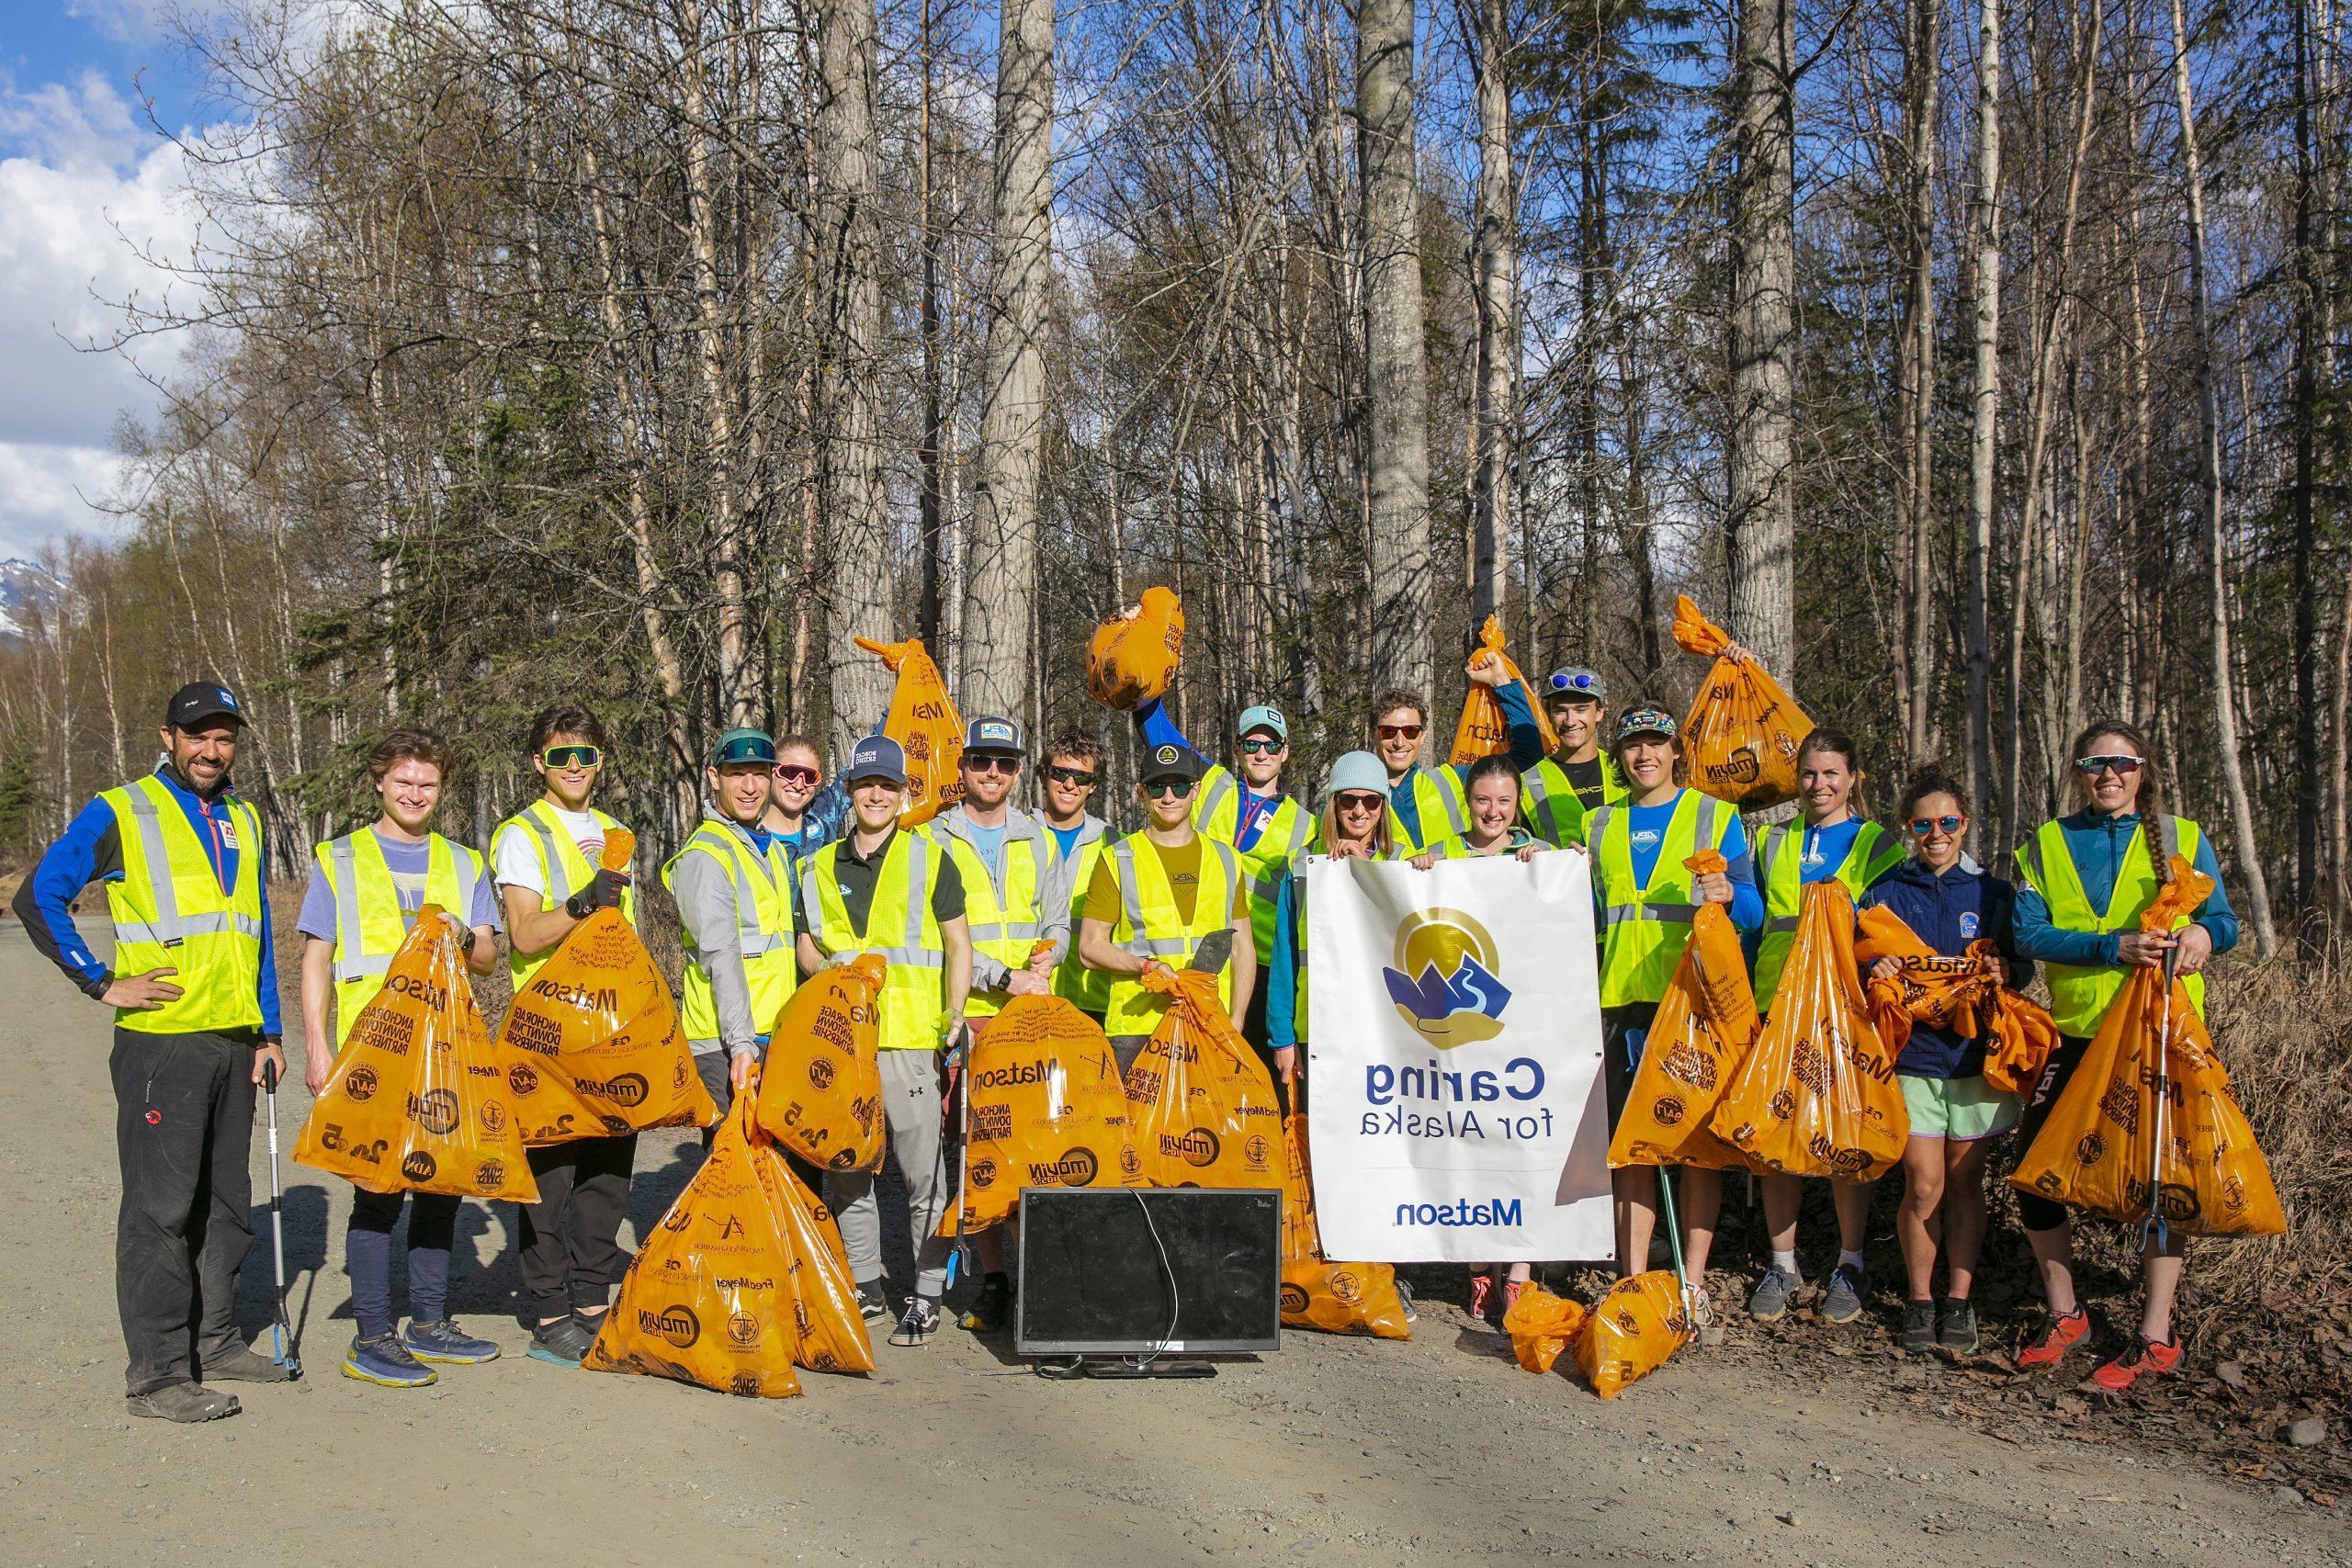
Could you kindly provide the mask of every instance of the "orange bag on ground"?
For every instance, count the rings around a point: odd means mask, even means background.
[[[1023,1187],[1118,1188],[1131,1186],[1130,1110],[1110,1044],[1100,1025],[1063,998],[1016,997],[981,1028],[969,1055],[965,1086],[967,1127],[960,1195],[962,1230],[972,1233],[998,1224],[1017,1213]],[[935,1235],[957,1235],[958,1207],[947,1206]]]
[[[541,1146],[661,1126],[709,1126],[719,1114],[695,1067],[671,992],[639,935],[616,908],[599,909],[577,925],[514,997],[501,1028],[499,1045],[519,1056],[507,1074],[527,1146]],[[625,870],[634,852],[634,835],[620,829],[607,834],[600,861],[606,870]]]
[[[474,997],[460,944],[438,905],[427,904],[392,958],[383,987],[360,1011],[327,1083],[313,1103],[292,1152],[294,1160],[379,1193],[414,1191],[534,1201],[539,1194],[527,1163],[509,1085],[507,1057],[492,1041]]]
[[[1717,660],[1698,691],[1682,728],[1692,786],[1752,812],[1794,799],[1797,789],[1797,752],[1815,724],[1787,695],[1774,678],[1749,656],[1730,653],[1728,634],[1703,618],[1689,596],[1678,596],[1672,634],[1684,651]]]
[[[843,1244],[834,1215],[771,1144],[756,1136],[751,1141],[753,1167],[792,1258],[788,1269],[796,1343],[792,1358],[800,1368],[825,1372],[871,1372],[875,1367],[870,1337],[859,1305]]]
[[[1508,752],[1510,744],[1509,727],[1501,704],[1491,689],[1475,682],[1468,686],[1450,759],[1453,765],[1465,765],[1484,756]],[[1480,645],[1465,669],[1473,673],[1488,656],[1499,659],[1506,677],[1524,692],[1542,735],[1545,756],[1556,750],[1559,743],[1543,703],[1519,669],[1504,653],[1505,640],[1499,616],[1490,614],[1483,624]]]
[[[1233,1026],[1218,997],[1216,976],[1193,970],[1155,969],[1142,982],[1148,988],[1172,997],[1173,1002],[1125,1077],[1125,1090],[1134,1122],[1132,1146],[1136,1156],[1136,1185],[1157,1187],[1256,1188],[1281,1185],[1280,1116],[1271,1079],[1260,1059]]]
[[[1279,1295],[1282,1321],[1285,1325],[1396,1339],[1411,1338],[1409,1324],[1391,1264],[1333,1262],[1324,1257],[1315,1209],[1305,1114],[1295,1111],[1284,1120],[1284,1145],[1288,1161],[1284,1178],[1283,1258]]]
[[[1712,1131],[1709,1119],[1757,1036],[1759,1021],[1740,939],[1723,906],[1702,903],[1693,917],[1691,936],[1652,1023],[1607,1156],[1610,1167],[1690,1165],[1719,1169],[1742,1164],[1742,1156]],[[1719,851],[1707,848],[1684,862],[1694,876],[1726,873],[1727,862]]]
[[[1855,963],[1853,902],[1845,886],[1832,877],[1804,887],[1798,928],[1770,1016],[1713,1114],[1711,1127],[1758,1170],[1860,1181],[1874,1179],[1899,1161],[1908,1135],[1908,1117],[1891,1055],[1879,1038],[1861,993]]]
[[[1552,1371],[1559,1355],[1582,1335],[1588,1314],[1581,1304],[1532,1284],[1506,1313],[1502,1325],[1510,1337],[1515,1356],[1522,1369],[1540,1373]]]
[[[760,1130],[775,1143],[824,1170],[872,1170],[880,1168],[885,1148],[878,1058],[878,999],[888,967],[878,955],[865,954],[845,964],[827,969],[798,985],[774,1021],[753,1115]]]
[[[1575,1360],[1597,1395],[1606,1400],[1661,1365],[1690,1337],[1691,1328],[1677,1276],[1670,1270],[1649,1271],[1619,1280],[1588,1315],[1582,1331],[1574,1343]]]
[[[928,820],[961,799],[959,763],[967,729],[938,668],[920,638],[884,645],[858,637],[854,645],[879,657],[897,680],[880,733],[899,743],[904,752],[908,784],[899,824],[910,828]]]
[[[1089,690],[1097,701],[1117,711],[1129,711],[1167,693],[1181,661],[1185,621],[1177,595],[1162,586],[1145,590],[1137,605],[1101,622],[1089,641],[1086,673]]]
[[[2156,969],[2134,968],[2010,1180],[2021,1190],[2120,1221],[2138,1222],[2149,1214],[2153,1174],[2165,1224],[2189,1235],[2282,1235],[2287,1225],[2270,1173],[2185,987]],[[2213,885],[2177,855],[2167,886],[2142,918],[2143,931],[2163,931],[2202,903]]]

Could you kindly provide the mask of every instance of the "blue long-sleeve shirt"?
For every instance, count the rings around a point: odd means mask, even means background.
[[[2141,818],[2132,814],[2111,816],[2086,809],[2060,818],[2060,824],[2088,902],[2096,908],[2104,908],[2112,897],[2116,875],[2135,835],[2142,833]],[[2101,933],[2055,926],[2044,897],[2029,886],[2019,886],[2014,919],[2017,949],[2023,956],[2082,968],[2120,963],[2120,932]],[[2216,954],[2231,951],[2240,939],[2240,923],[2227,899],[2210,837],[2200,833],[2192,863],[2195,870],[2212,880],[2212,891],[2193,916],[2193,922],[2208,931]]]
[[[101,997],[114,977],[79,933],[70,906],[92,884],[120,880],[124,874],[119,824],[112,807],[95,797],[76,815],[63,834],[45,851],[32,875],[20,886],[13,908],[39,949],[92,998]],[[240,846],[214,828],[226,816],[225,793],[209,802],[190,789],[167,764],[156,774],[187,817],[222,888],[233,886],[243,853],[262,854],[262,845]],[[282,1031],[266,871],[259,876],[261,930],[257,997],[264,1036],[277,1038]]]
[[[1238,806],[1233,846],[1243,851],[1251,850],[1285,797],[1282,793],[1261,794],[1237,776],[1235,795]],[[1170,744],[1198,752],[1166,709],[1163,700],[1155,697],[1137,706],[1133,715],[1140,740],[1147,750]]]
[[[1302,907],[1296,896],[1296,874],[1283,875],[1278,887],[1274,928],[1276,938],[1267,982],[1266,1016],[1269,1045],[1278,1049],[1297,1045],[1295,1011],[1297,953],[1305,933],[1300,930]]]
[[[2008,985],[2020,990],[2030,982],[2033,965],[2030,958],[2018,953],[2013,931],[2018,891],[2007,881],[1962,863],[1939,875],[1917,859],[1907,859],[1873,884],[1861,899],[1861,908],[1886,908],[1939,955],[1962,957],[1975,940],[1986,940],[2008,963]],[[1984,1040],[1965,1038],[1923,1023],[1917,1024],[1897,1063],[1898,1071],[1915,1077],[1949,1079],[1974,1077],[1984,1071]]]

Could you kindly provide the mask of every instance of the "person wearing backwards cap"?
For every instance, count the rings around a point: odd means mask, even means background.
[[[809,975],[869,953],[883,957],[888,968],[878,1005],[879,1065],[888,1136],[905,1183],[915,1256],[915,1293],[906,1300],[890,1344],[908,1348],[926,1344],[940,1329],[949,1246],[935,1234],[951,1190],[944,1164],[940,1056],[962,1033],[974,967],[964,882],[954,855],[925,831],[899,829],[908,783],[903,750],[888,737],[869,736],[856,741],[842,778],[854,809],[847,834],[808,856],[802,869],[799,963]],[[838,1222],[863,1313],[872,1322],[889,1316],[874,1173],[844,1171],[828,1177],[828,1197]]]
[[[1558,848],[1585,842],[1587,819],[1600,806],[1625,799],[1629,792],[1612,757],[1601,749],[1606,711],[1606,688],[1596,671],[1570,666],[1551,673],[1542,693],[1546,713],[1561,742],[1558,750],[1527,769],[1521,775],[1522,810],[1532,834]]]
[[[1650,1026],[1690,937],[1693,916],[1702,902],[1725,905],[1734,926],[1751,931],[1761,926],[1764,911],[1742,826],[1733,807],[1682,785],[1683,751],[1674,717],[1657,706],[1641,704],[1623,714],[1611,749],[1630,791],[1627,800],[1600,807],[1587,822],[1600,953],[1599,981],[1604,1051],[1604,1090],[1611,1134],[1623,1111]],[[1627,1277],[1645,1269],[1657,1215],[1658,1173],[1637,1166],[1612,1172],[1619,1269]],[[1721,1198],[1721,1172],[1685,1167],[1680,1213],[1688,1278],[1702,1281]],[[1695,877],[1684,863],[1702,847],[1717,849],[1728,863],[1727,872]],[[1709,1322],[1704,1291],[1699,1296],[1701,1327]]]
[[[661,872],[676,901],[686,960],[681,990],[681,1022],[699,1075],[723,1115],[752,1079],[778,1013],[794,991],[797,976],[792,861],[784,838],[763,827],[778,750],[765,731],[736,727],[718,737],[705,773],[708,795],[698,826]]]
[[[1316,818],[1282,788],[1282,776],[1291,753],[1286,718],[1274,705],[1258,705],[1243,711],[1236,727],[1236,773],[1220,764],[1208,764],[1193,799],[1192,821],[1203,837],[1231,845],[1238,856],[1250,908],[1254,953],[1261,970],[1271,966],[1277,940],[1276,904],[1292,859],[1315,841]],[[1167,743],[1193,750],[1157,698],[1137,709],[1136,718],[1147,751]],[[1267,1049],[1269,987],[1255,987],[1242,1030],[1246,1038],[1261,1051]]]
[[[88,996],[115,1010],[110,1070],[118,1104],[117,1137],[121,1191],[116,1242],[118,1306],[128,1353],[127,1407],[132,1416],[197,1423],[239,1413],[239,1399],[207,1383],[286,1381],[287,1368],[249,1349],[234,1327],[238,1277],[251,1242],[249,1156],[256,1086],[285,1066],[260,817],[230,785],[244,719],[239,700],[225,685],[200,681],[183,687],[167,703],[159,735],[164,750],[153,773],[103,792],[83,807],[19,888],[12,907],[36,946]],[[92,882],[105,885],[115,943],[112,967],[100,963],[77,931],[70,905]]]
[[[1148,813],[1146,828],[1112,844],[1100,857],[1081,910],[1080,948],[1086,965],[1110,977],[1103,1025],[1123,1074],[1131,1067],[1170,1005],[1167,998],[1144,987],[1141,977],[1155,967],[1182,970],[1192,963],[1204,940],[1220,929],[1231,931],[1230,959],[1218,971],[1218,993],[1238,1030],[1247,1013],[1258,975],[1251,917],[1238,855],[1231,845],[1200,836],[1193,825],[1191,806],[1205,767],[1203,759],[1188,748],[1168,743],[1152,748],[1141,760],[1136,793]]]

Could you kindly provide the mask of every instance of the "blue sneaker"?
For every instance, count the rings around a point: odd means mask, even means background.
[[[389,1387],[406,1388],[421,1387],[435,1382],[437,1374],[419,1361],[395,1335],[388,1334],[375,1338],[355,1338],[343,1363],[343,1375]]]
[[[1869,1292],[1867,1269],[1840,1263],[1833,1270],[1829,1278],[1820,1311],[1821,1316],[1831,1325],[1845,1325],[1861,1316]]]
[[[1792,1297],[1803,1282],[1778,1268],[1769,1268],[1748,1297],[1747,1308],[1753,1320],[1762,1323],[1775,1322],[1785,1315]]]
[[[421,1361],[468,1364],[485,1362],[496,1359],[501,1352],[496,1343],[464,1333],[453,1318],[432,1323],[411,1322],[401,1337],[405,1347]]]

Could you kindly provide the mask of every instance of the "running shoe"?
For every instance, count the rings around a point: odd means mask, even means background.
[[[499,1357],[500,1349],[494,1342],[466,1334],[453,1318],[432,1323],[411,1322],[401,1336],[401,1342],[421,1361],[468,1364],[486,1362]]]
[[[1002,1272],[986,1274],[981,1288],[959,1318],[960,1326],[972,1332],[989,1333],[999,1330],[1003,1325],[1012,1303],[1012,1292],[1008,1277]]]
[[[419,1361],[394,1334],[389,1333],[371,1338],[354,1338],[341,1369],[345,1376],[390,1387],[409,1388],[426,1386],[435,1382],[438,1374]]]
[[[1962,1299],[1946,1301],[1937,1323],[1936,1342],[1943,1349],[1957,1355],[1975,1355],[1981,1348],[1981,1337],[1976,1317],[1971,1301]]]
[[[2045,1370],[2056,1367],[2076,1344],[2087,1337],[2091,1327],[2086,1310],[2078,1307],[2073,1314],[2049,1317],[2039,1334],[2022,1345],[2015,1359],[2019,1371]]]
[[[1493,1314],[1494,1281],[1490,1275],[1480,1273],[1471,1277],[1468,1312],[1474,1321],[1486,1321]]]
[[[187,1382],[170,1385],[127,1397],[126,1405],[128,1415],[184,1424],[199,1423],[235,1416],[241,1412],[241,1403],[235,1395]]]
[[[2182,1354],[2176,1341],[2153,1341],[2136,1333],[2132,1347],[2125,1354],[2102,1366],[2093,1373],[2094,1380],[2101,1388],[2119,1393],[2129,1390],[2143,1377],[2167,1374],[2178,1369]]]
[[[224,1357],[205,1364],[201,1369],[200,1381],[205,1383],[223,1382],[277,1382],[292,1381],[293,1372],[290,1367],[245,1347],[240,1347]]]
[[[905,1312],[888,1340],[893,1347],[910,1348],[925,1345],[939,1332],[944,1320],[937,1299],[916,1295],[909,1299]]]
[[[1901,1348],[1908,1353],[1924,1354],[1933,1349],[1937,1342],[1937,1313],[1935,1303],[1930,1301],[1906,1301],[1900,1333]]]
[[[856,1291],[858,1303],[863,1318],[869,1323],[878,1323],[891,1318],[892,1311],[881,1282],[876,1280],[857,1284]]]
[[[1821,1309],[1821,1316],[1831,1325],[1843,1325],[1854,1321],[1862,1314],[1869,1292],[1867,1269],[1840,1263],[1833,1270],[1827,1282]]]
[[[1504,1288],[1504,1311],[1506,1315],[1510,1308],[1516,1305],[1520,1300],[1531,1287],[1531,1281],[1508,1281]]]
[[[1777,1268],[1769,1268],[1751,1292],[1747,1303],[1747,1310],[1754,1321],[1768,1323],[1778,1321],[1785,1314],[1795,1292],[1802,1285],[1802,1280]]]
[[[535,1329],[526,1354],[530,1358],[555,1365],[577,1367],[594,1343],[596,1330],[574,1314],[554,1321],[538,1325]]]

